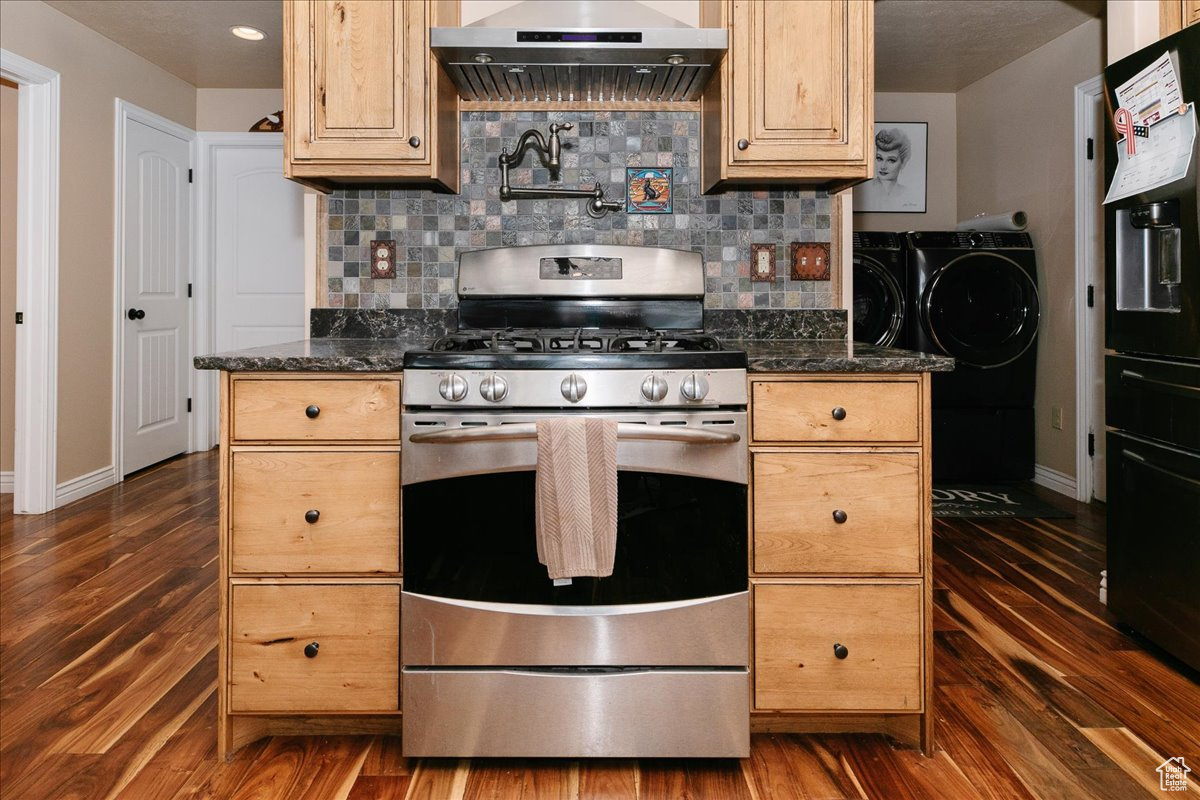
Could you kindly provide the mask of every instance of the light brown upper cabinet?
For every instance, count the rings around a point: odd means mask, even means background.
[[[284,107],[285,176],[323,190],[342,184],[426,184],[456,192],[458,187],[458,98],[453,86],[429,53],[429,27],[458,24],[458,0],[284,0]]]
[[[860,182],[872,174],[870,142],[873,128],[874,70],[873,3],[864,0],[701,0],[701,26],[729,28],[729,48],[718,72],[708,86],[702,100],[702,187],[707,193],[731,184],[762,184],[781,183],[828,186],[832,191]]]
[[[1182,0],[1182,22],[1184,26],[1190,25],[1200,22],[1200,0]]]

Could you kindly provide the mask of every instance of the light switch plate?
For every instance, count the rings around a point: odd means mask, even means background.
[[[374,240],[370,242],[371,277],[378,279],[390,279],[396,277],[396,267],[395,262],[396,244],[394,240]]]
[[[769,282],[775,280],[776,265],[775,244],[751,244],[751,260],[750,273],[752,281],[764,281]]]
[[[828,242],[793,242],[790,247],[791,265],[791,280],[828,280],[830,276],[829,259],[830,247]]]

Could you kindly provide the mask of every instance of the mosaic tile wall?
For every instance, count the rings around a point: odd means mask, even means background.
[[[830,200],[824,191],[808,189],[730,192],[702,197],[699,184],[699,116],[697,112],[524,112],[463,112],[461,193],[456,196],[416,190],[341,190],[328,198],[327,306],[337,308],[454,308],[456,253],[461,249],[549,243],[603,243],[675,247],[704,253],[707,308],[828,308],[832,306],[829,281],[791,281],[788,248],[791,241],[830,241]],[[597,221],[586,214],[583,200],[521,200],[502,203],[497,197],[500,178],[497,157],[503,147],[513,148],[521,132],[532,127],[547,135],[549,121],[572,121],[574,129],[560,133],[563,145],[559,183],[552,184],[535,151],[528,150],[522,167],[509,169],[512,186],[590,187],[597,180],[604,184],[606,200],[625,196],[626,167],[671,167],[673,171],[673,214],[610,213]],[[367,251],[370,240],[396,240],[397,278],[372,280]],[[776,243],[777,276],[773,282],[750,281],[750,243]]]

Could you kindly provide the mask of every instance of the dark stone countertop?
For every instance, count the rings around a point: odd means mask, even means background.
[[[390,372],[402,370],[405,351],[426,347],[430,338],[425,334],[387,339],[360,339],[320,338],[196,357],[193,364],[199,369],[238,371],[354,372]],[[751,372],[898,372],[947,371],[953,369],[953,359],[942,356],[836,340],[754,340],[722,339],[730,349],[745,349]]]
[[[196,369],[262,372],[278,371],[317,372],[397,372],[402,370],[406,350],[427,347],[430,337],[425,334],[387,339],[343,338],[318,338],[194,357],[194,365]]]
[[[778,372],[785,373],[845,372],[854,373],[886,373],[940,371],[954,370],[954,359],[946,356],[864,344],[845,340],[797,340],[767,339],[753,340],[723,339],[721,343],[733,349],[744,349],[747,354],[749,372],[754,373]]]

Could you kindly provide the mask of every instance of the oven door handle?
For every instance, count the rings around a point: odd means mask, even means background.
[[[536,423],[517,423],[504,425],[468,427],[410,434],[409,441],[415,444],[451,444],[475,442],[527,440],[537,439]],[[701,445],[738,443],[741,439],[740,434],[732,432],[691,429],[673,426],[648,425],[635,423],[618,423],[617,437],[619,441],[661,441]]]

